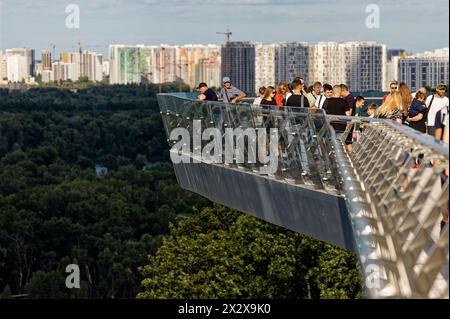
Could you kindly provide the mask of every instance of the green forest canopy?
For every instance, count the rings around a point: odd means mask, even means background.
[[[238,297],[353,298],[360,295],[359,279],[354,257],[350,253],[216,205],[199,196],[183,190],[178,186],[168,156],[168,147],[155,95],[159,88],[154,86],[131,86],[96,86],[75,92],[52,88],[41,88],[20,92],[0,90],[0,292],[4,297],[23,294],[30,298],[134,298],[138,293],[140,298],[207,297]],[[65,287],[65,266],[72,262],[81,266],[82,288],[70,290]],[[162,89],[170,92],[178,89],[178,84],[167,84]],[[99,174],[95,167],[107,168],[107,173]]]

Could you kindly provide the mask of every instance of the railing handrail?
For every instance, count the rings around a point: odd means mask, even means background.
[[[420,132],[414,129],[391,120],[386,119],[355,116],[347,116],[326,114],[326,112],[322,109],[314,109],[316,113],[324,114],[330,121],[336,120],[341,121],[361,122],[372,123],[380,122],[385,124],[415,140],[419,143],[424,145],[432,149],[443,156],[449,157],[449,148],[429,135]],[[232,104],[219,101],[201,101],[197,99],[187,98],[185,93],[160,93],[159,95],[176,97],[181,99],[190,101],[210,104],[212,105],[225,106],[230,109],[234,109],[238,106],[260,107],[260,112],[265,113],[272,112],[269,110],[261,107],[262,106],[248,103],[238,103]],[[300,116],[307,115],[307,112],[303,113],[296,112],[296,109],[312,110],[310,108],[295,107],[291,109],[293,113]],[[276,112],[284,113],[284,110],[277,110]]]

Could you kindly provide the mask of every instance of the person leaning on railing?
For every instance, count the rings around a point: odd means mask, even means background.
[[[200,95],[198,97],[199,100],[205,101],[218,101],[217,95],[216,94],[212,89],[208,88],[207,84],[203,82],[198,85],[197,90],[200,91]]]
[[[408,111],[408,115],[405,123],[407,123],[410,127],[423,133],[426,133],[426,119],[428,110],[425,103],[425,95],[422,91],[417,91]]]
[[[247,96],[246,95],[246,94],[237,88],[232,85],[231,80],[229,77],[224,77],[222,83],[223,81],[223,87],[220,92],[220,96],[223,100],[223,102],[232,104],[236,103],[240,101]]]

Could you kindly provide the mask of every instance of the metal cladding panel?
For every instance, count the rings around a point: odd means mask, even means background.
[[[320,240],[350,250],[354,250],[353,233],[344,199],[343,197],[330,194],[320,191],[312,190],[296,185],[290,184],[281,180],[275,180],[253,173],[231,168],[221,165],[202,163],[182,163],[173,165],[180,186],[186,189],[199,194],[215,202],[251,215],[269,222]]]

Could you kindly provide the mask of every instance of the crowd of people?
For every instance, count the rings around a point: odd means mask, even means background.
[[[447,88],[446,84],[439,84],[434,92],[428,92],[427,88],[422,87],[415,92],[411,92],[406,83],[399,83],[393,80],[390,84],[390,92],[383,97],[383,103],[379,106],[371,103],[365,108],[365,99],[362,95],[354,97],[346,84],[329,85],[317,81],[307,88],[304,78],[296,77],[290,84],[282,80],[277,87],[272,86],[260,87],[258,91],[258,97],[253,101],[253,105],[258,105],[264,109],[286,110],[291,107],[316,108],[324,110],[326,114],[348,116],[365,116],[373,118],[380,118],[394,121],[401,125],[406,125],[424,134],[428,134],[434,137],[436,141],[448,145],[449,141],[449,100],[446,94]],[[230,77],[223,77],[223,87],[218,95],[204,83],[200,83],[198,90],[202,93],[198,96],[200,100],[222,101],[233,104],[242,101],[247,95],[232,85]],[[362,132],[364,125],[360,123],[352,124],[350,131],[345,140],[346,148],[351,152],[353,142],[357,140]],[[336,133],[336,138],[341,138],[351,122],[339,121],[331,123]],[[448,223],[448,210],[442,214],[441,229]],[[443,174],[448,179],[448,167]]]
[[[382,105],[371,104],[365,107],[365,99],[362,95],[354,97],[346,84],[330,85],[316,81],[311,86],[307,87],[303,78],[297,76],[290,84],[282,80],[277,87],[272,86],[260,87],[258,91],[259,96],[253,101],[253,105],[259,105],[263,108],[274,108],[278,110],[289,107],[300,107],[322,109],[329,115],[365,116],[392,120],[400,124],[405,124],[416,130],[433,136],[440,142],[443,138],[443,132],[449,108],[449,99],[445,96],[447,89],[446,84],[438,84],[435,94],[430,94],[424,86],[415,92],[411,92],[406,83],[399,83],[393,80],[390,84],[390,92],[384,96]],[[200,100],[222,101],[233,104],[242,101],[247,95],[233,85],[229,77],[223,77],[223,86],[218,96],[206,83],[199,83],[198,90],[202,93],[198,96]],[[346,125],[341,123],[333,123],[338,138],[345,131]],[[349,140],[347,145],[351,145],[351,140]]]

